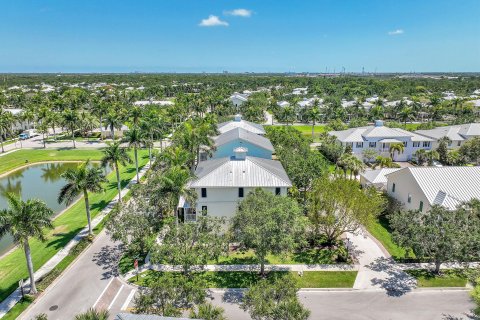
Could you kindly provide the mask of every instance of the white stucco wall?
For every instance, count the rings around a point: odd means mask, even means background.
[[[420,205],[420,201],[423,201],[423,212],[429,211],[430,207],[429,203],[427,199],[411,174],[402,170],[391,174],[387,176],[388,181],[387,184],[387,190],[388,194],[398,200],[403,205],[406,210],[418,210]],[[411,196],[411,201],[412,202],[408,203],[408,197],[409,193]],[[393,193],[393,184],[395,184],[395,190]]]

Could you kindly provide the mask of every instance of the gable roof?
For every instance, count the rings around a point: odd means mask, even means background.
[[[400,168],[381,168],[383,169],[369,170],[362,173],[361,172],[361,176],[365,178],[369,183],[374,184],[381,184],[379,183],[385,184],[387,183],[387,179],[386,175],[396,171],[400,170]]]
[[[220,133],[224,133],[231,130],[238,128],[242,128],[255,134],[259,134],[264,135],[265,131],[262,125],[240,119],[241,120],[235,121],[236,120],[220,123],[218,126],[218,130]]]
[[[274,150],[273,146],[270,141],[270,140],[260,135],[251,132],[241,127],[238,127],[226,132],[225,132],[218,136],[214,138],[215,146],[220,146],[230,142],[238,139],[245,141],[262,148],[273,152]]]
[[[292,185],[283,167],[279,161],[272,160],[247,156],[244,160],[239,160],[227,158],[214,159],[200,162],[195,172],[196,178],[190,183],[190,187],[196,188],[199,187],[291,187]]]
[[[344,142],[362,142],[367,141],[371,138],[375,139],[380,138],[410,138],[411,141],[433,141],[430,138],[411,132],[398,128],[391,128],[384,126],[369,126],[365,127],[354,128],[338,131],[331,131],[327,134],[336,136],[339,141]]]
[[[450,209],[455,209],[461,202],[465,202],[475,198],[480,199],[480,166],[474,167],[410,167],[402,169],[387,175],[387,180],[388,177],[400,174],[410,174],[414,179],[431,205],[438,204]]]

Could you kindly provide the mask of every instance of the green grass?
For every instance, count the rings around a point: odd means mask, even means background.
[[[407,270],[406,272],[412,276],[417,279],[418,287],[465,287],[467,283],[467,279],[463,273],[459,270],[441,270],[441,275],[435,275],[432,271],[423,269],[416,270]]]
[[[267,257],[267,264],[334,264],[336,255],[335,251],[324,249],[309,249],[282,256],[269,254]],[[223,256],[219,258],[218,262],[213,260],[208,263],[212,264],[221,264],[225,265],[244,264],[259,264],[258,260],[255,256],[253,251],[250,250],[245,252],[236,251],[231,253],[227,256]]]
[[[27,295],[8,312],[2,319],[3,320],[13,320],[17,319],[22,312],[34,301],[34,297]]]
[[[312,126],[310,125],[301,125],[297,126],[292,126],[299,131],[306,137],[311,138],[312,136],[311,131],[312,133]],[[313,142],[318,142],[320,133],[326,132],[327,130],[326,126],[324,125],[315,125],[314,129],[314,133]]]
[[[54,229],[47,231],[47,241],[43,243],[35,239],[31,239],[30,243],[32,254],[32,258],[35,270],[39,268],[68,243],[87,223],[84,205],[84,201],[80,200],[63,213],[63,214],[53,221]],[[28,276],[24,254],[20,248],[18,248],[0,260],[0,301],[6,298],[10,293],[16,289],[19,280],[27,278]],[[90,195],[91,213],[93,218],[116,196],[117,190],[115,176],[115,172],[111,172],[108,177],[109,182],[104,193]],[[124,188],[135,175],[135,167],[133,164],[126,167],[121,167],[121,182]],[[148,152],[141,149],[139,160],[139,165],[142,166],[148,162]],[[69,155],[73,159],[74,155]]]
[[[406,253],[408,253],[406,249],[401,247],[394,243],[393,238],[392,240],[391,230],[389,226],[387,218],[381,216],[379,219],[371,223],[367,228],[371,235],[381,242],[382,244],[392,257],[397,260],[401,260],[407,258]],[[413,253],[409,252],[410,256],[408,258],[414,258]]]
[[[299,288],[352,288],[357,274],[357,271],[307,271],[303,273],[303,276],[299,276],[297,272],[272,271],[267,273],[267,279],[272,279],[290,274],[294,277]],[[193,275],[204,278],[207,288],[246,288],[252,285],[262,278],[257,272],[244,272],[239,271],[235,272],[198,272]],[[155,281],[162,272],[153,271],[149,270],[139,275],[139,281],[136,281],[136,277],[131,278],[129,281],[141,286],[147,286],[151,281]]]
[[[81,149],[44,149],[40,150],[36,149],[23,149],[0,157],[0,174],[4,173],[26,164],[47,161],[81,161],[89,159],[94,160],[100,160],[103,154],[101,150]]]

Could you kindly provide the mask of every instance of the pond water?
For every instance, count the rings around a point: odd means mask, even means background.
[[[13,172],[4,177],[0,178],[0,210],[8,208],[8,204],[6,198],[7,193],[12,192],[20,195],[24,201],[32,198],[37,198],[42,200],[57,214],[67,207],[65,204],[58,204],[57,199],[59,191],[67,183],[60,175],[69,168],[75,168],[79,163],[53,163],[35,164]],[[7,251],[13,246],[11,237],[8,235],[0,239],[0,256]],[[105,169],[107,174],[109,170]]]

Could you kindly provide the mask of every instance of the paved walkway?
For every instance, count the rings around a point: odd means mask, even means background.
[[[401,294],[410,291],[416,287],[416,282],[414,278],[405,273],[399,265],[391,258],[383,247],[367,232],[362,232],[358,234],[347,234],[349,245],[353,251],[353,255],[357,259],[360,266],[353,288],[361,290],[364,289],[383,289],[396,294]]]
[[[71,249],[84,237],[88,234],[88,227],[85,227],[63,248],[59,251],[48,261],[35,272],[35,279],[38,280],[47,274],[61,261],[66,257]],[[8,297],[0,303],[0,318],[2,318],[14,305],[20,301],[21,297],[21,290],[17,289]],[[116,195],[111,202],[92,220],[92,228],[96,227],[112,209],[118,201],[118,197]],[[137,184],[136,175],[121,192],[122,199],[127,194],[133,184]],[[148,162],[140,171],[139,174],[140,178],[144,175],[149,168]],[[24,283],[27,293],[29,289],[29,279]]]

